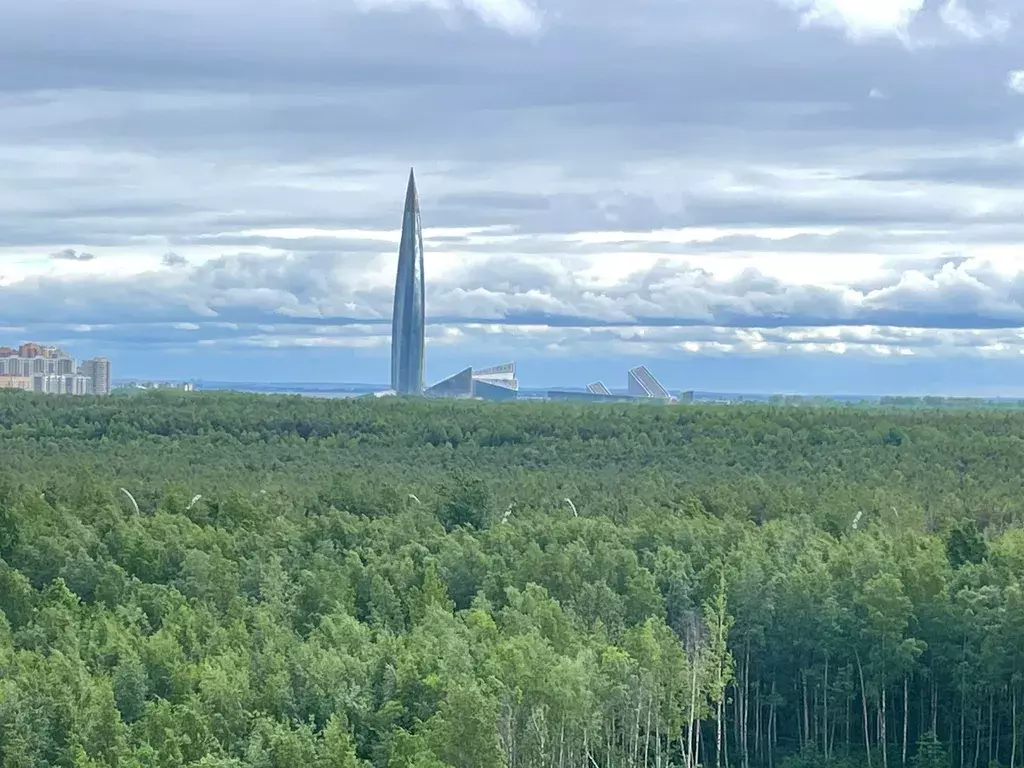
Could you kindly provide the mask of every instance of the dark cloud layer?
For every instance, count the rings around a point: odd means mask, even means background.
[[[747,328],[879,325],[924,328],[1010,328],[1024,326],[1024,273],[1010,278],[982,264],[968,264],[956,259],[935,262],[928,270],[892,271],[857,292],[845,286],[819,286],[790,283],[749,268],[731,278],[722,278],[699,267],[667,260],[631,274],[610,287],[599,288],[579,279],[558,260],[508,263],[501,257],[488,256],[432,280],[427,291],[430,320],[438,325],[496,323],[511,326],[591,327],[700,325]],[[61,322],[71,324],[190,323],[211,321],[250,324],[286,324],[316,321],[334,325],[390,323],[391,287],[387,282],[353,287],[350,276],[361,257],[342,258],[315,252],[275,257],[247,255],[225,256],[193,266],[165,257],[166,269],[127,276],[54,276],[30,279],[6,287],[0,311],[0,324]],[[41,291],[52,299],[43,305],[36,299]]]
[[[67,248],[52,254],[51,258],[55,260],[72,261],[77,261],[82,262],[87,261],[91,261],[97,257],[93,254],[88,252],[78,252],[71,248]]]

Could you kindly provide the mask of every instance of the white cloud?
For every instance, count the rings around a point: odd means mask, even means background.
[[[534,34],[540,30],[542,22],[542,13],[528,0],[354,0],[357,7],[367,11],[382,8],[398,9],[425,6],[449,16],[460,10],[473,14],[486,24],[502,29],[512,34]]]
[[[802,22],[806,25],[820,24],[844,30],[851,38],[860,39],[883,37],[896,37],[910,43],[909,28],[927,8],[925,0],[777,0],[802,12]],[[989,10],[981,14],[967,7],[963,0],[947,0],[939,9],[938,16],[942,23],[959,35],[972,40],[1005,36],[1011,28],[1010,16],[1007,12]]]
[[[1016,93],[1024,95],[1024,70],[1016,70],[1010,72],[1007,77],[1007,87]]]
[[[940,9],[940,18],[949,27],[965,37],[970,39],[977,40],[989,37],[1002,37],[1010,30],[1011,23],[1008,15],[1002,13],[988,12],[983,15],[973,12],[964,5],[963,0],[948,0]]]
[[[852,38],[863,38],[886,36],[903,36],[915,16],[925,7],[925,0],[781,0],[786,4],[801,11],[803,24],[820,24],[845,30]]]
[[[538,31],[541,25],[542,17],[539,11],[531,4],[523,0],[462,0],[463,4],[486,22],[517,33],[530,33]]]

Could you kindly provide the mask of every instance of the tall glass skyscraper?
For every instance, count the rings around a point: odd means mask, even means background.
[[[425,311],[424,263],[420,211],[414,174],[411,169],[404,207],[393,312],[392,339],[391,388],[399,395],[422,395],[424,384]]]

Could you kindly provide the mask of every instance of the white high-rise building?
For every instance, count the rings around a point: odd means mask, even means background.
[[[111,387],[111,369],[109,359],[100,357],[84,361],[80,368],[80,373],[90,379],[92,383],[92,394],[99,395],[109,395]]]

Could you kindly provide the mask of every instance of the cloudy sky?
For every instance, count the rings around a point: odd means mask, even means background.
[[[416,166],[427,247],[428,378],[438,378],[464,365],[518,360],[524,386],[582,384],[597,378],[622,387],[627,364],[647,363],[670,387],[730,391],[1024,393],[1024,19],[1014,16],[1015,0],[161,0],[0,0],[0,343],[33,339],[65,345],[75,356],[109,355],[117,375],[231,380],[387,382],[390,307],[404,187],[410,165]]]

